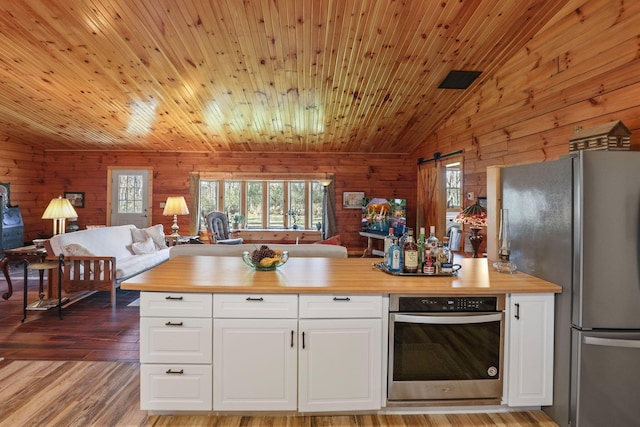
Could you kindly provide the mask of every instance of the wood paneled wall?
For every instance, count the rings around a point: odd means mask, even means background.
[[[486,196],[486,167],[496,165],[513,165],[554,160],[568,153],[569,141],[577,126],[588,127],[620,119],[632,132],[631,144],[633,149],[640,150],[640,56],[639,52],[640,2],[626,2],[607,0],[570,0],[563,9],[468,102],[463,105],[433,134],[426,137],[415,157],[431,158],[436,150],[443,154],[464,149],[464,193],[473,191],[480,196]]]
[[[25,235],[30,235],[25,239],[30,240],[36,237],[42,228],[44,224],[40,218],[49,201],[43,194],[43,188],[45,184],[44,176],[45,176],[43,163],[44,155],[43,150],[31,146],[13,142],[0,133],[0,182],[10,183],[10,201],[12,205],[19,205],[25,226]],[[51,232],[52,223],[48,220],[47,231]]]
[[[47,151],[45,159],[47,178],[44,200],[67,191],[85,192],[85,208],[78,209],[79,218],[78,223],[81,228],[91,224],[105,224],[107,216],[107,168],[153,167],[153,198],[152,223],[164,223],[167,230],[172,219],[162,216],[160,205],[169,195],[184,195],[188,200],[189,172],[274,173],[328,173],[334,175],[336,188],[337,228],[343,243],[352,252],[358,252],[366,246],[366,239],[359,236],[361,210],[342,208],[342,192],[347,191],[363,191],[368,196],[378,196],[408,199],[408,223],[415,224],[417,160],[408,156],[356,154],[343,155],[287,153],[267,153],[260,155],[241,153],[159,153],[137,152],[75,152]],[[178,218],[181,231],[189,229],[188,218],[184,216]],[[37,232],[50,225],[43,221]]]

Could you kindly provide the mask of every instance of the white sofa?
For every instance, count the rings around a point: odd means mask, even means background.
[[[252,251],[259,248],[262,244],[244,244],[230,245],[208,244],[186,244],[172,247],[170,251],[170,258],[181,256],[242,256],[243,251]],[[289,257],[317,257],[346,258],[348,255],[347,248],[343,246],[324,244],[285,244],[269,243],[266,245],[273,249],[277,248],[289,251]]]
[[[63,278],[63,289],[68,292],[85,289],[98,290],[107,290],[111,292],[111,306],[115,307],[115,291],[121,282],[168,260],[170,256],[170,250],[166,245],[162,224],[143,229],[139,229],[133,225],[112,226],[56,235],[46,242],[48,258],[64,255]]]

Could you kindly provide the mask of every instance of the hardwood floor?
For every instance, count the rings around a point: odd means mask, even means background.
[[[342,426],[354,427],[369,426],[462,426],[466,427],[489,426],[521,427],[528,426],[557,426],[541,411],[459,414],[316,416],[260,416],[196,415],[182,416],[150,415],[139,409],[139,349],[138,308],[126,306],[138,297],[138,292],[118,290],[117,307],[114,311],[109,306],[109,293],[103,292],[95,293],[67,307],[62,320],[58,319],[56,312],[28,312],[26,321],[22,324],[22,279],[19,274],[14,282],[14,294],[8,301],[0,300],[0,358],[4,358],[0,363],[0,426],[231,426],[285,426],[289,427]],[[37,299],[37,280],[33,277],[29,282],[29,300]],[[0,281],[0,291],[7,288],[3,277]]]

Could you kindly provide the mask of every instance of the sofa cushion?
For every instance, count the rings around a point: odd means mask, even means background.
[[[132,249],[134,254],[138,255],[152,253],[157,251],[156,245],[151,237],[149,237],[143,241],[134,241],[132,244]]]
[[[92,252],[82,245],[77,243],[73,243],[66,245],[63,249],[63,254],[66,256],[95,256]]]
[[[167,248],[165,236],[162,224],[158,224],[153,226],[141,229],[135,228],[131,230],[132,238],[132,242],[144,242],[149,237],[154,241],[155,246],[158,250]]]
[[[169,259],[170,252],[169,247],[165,249],[159,250],[152,253],[136,255],[122,260],[117,260],[116,265],[116,280],[118,283],[136,275],[153,267]]]

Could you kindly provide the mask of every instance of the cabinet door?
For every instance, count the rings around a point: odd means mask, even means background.
[[[295,410],[297,405],[297,319],[214,319],[214,410]]]
[[[382,319],[301,319],[299,335],[299,412],[358,410],[381,409],[381,371],[382,350],[381,339]]]
[[[553,294],[513,294],[510,298],[509,310],[508,365],[508,373],[507,402],[509,406],[528,406],[551,405],[553,400],[553,363],[554,321],[554,299]]]

